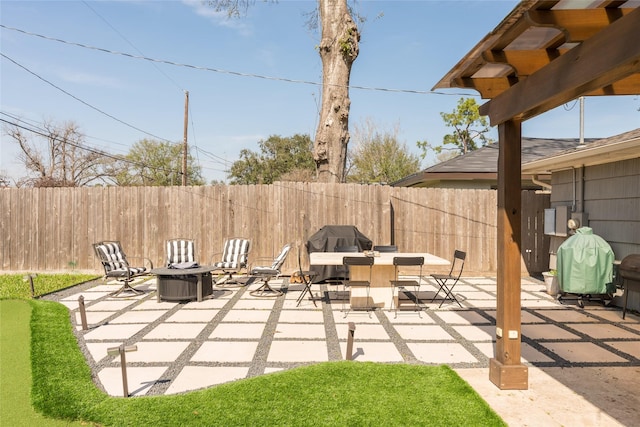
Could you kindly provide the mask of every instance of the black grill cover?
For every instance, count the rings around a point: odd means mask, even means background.
[[[372,249],[372,241],[358,230],[357,227],[350,225],[325,225],[317,232],[309,238],[306,247],[309,254],[313,252],[334,252],[335,247],[340,246],[357,246],[360,252]],[[317,283],[332,279],[341,278],[346,276],[346,271],[344,267],[340,266],[324,266],[312,265],[309,270],[315,271],[317,275],[314,281]]]

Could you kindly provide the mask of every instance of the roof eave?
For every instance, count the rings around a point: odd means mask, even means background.
[[[615,143],[591,147],[588,145],[583,148],[577,148],[573,151],[529,162],[522,165],[522,173],[534,174],[547,173],[569,168],[585,166],[593,166],[636,158],[640,157],[640,137],[636,137],[631,139]]]

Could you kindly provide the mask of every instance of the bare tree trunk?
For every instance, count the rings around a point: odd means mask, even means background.
[[[349,141],[348,123],[350,106],[349,87],[351,67],[358,55],[360,34],[347,6],[347,0],[319,0],[319,8],[322,31],[322,37],[319,48],[323,69],[323,79],[322,98],[319,122],[314,144],[314,156],[318,169],[318,182],[344,182],[347,146]]]

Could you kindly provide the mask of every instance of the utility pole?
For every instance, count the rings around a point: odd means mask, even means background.
[[[187,142],[188,120],[189,93],[188,91],[185,91],[185,97],[184,120],[183,148],[182,171],[182,186],[187,186],[187,157],[188,149]]]

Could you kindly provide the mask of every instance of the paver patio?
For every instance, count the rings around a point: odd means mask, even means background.
[[[372,313],[352,312],[345,318],[341,301],[324,301],[316,307],[306,299],[298,308],[295,303],[303,285],[289,284],[287,279],[272,282],[274,287],[282,286],[286,291],[282,297],[261,300],[248,294],[260,284],[232,289],[214,289],[212,297],[201,302],[156,302],[155,279],[148,279],[135,286],[147,290],[145,295],[113,299],[105,292],[118,287],[97,281],[49,296],[71,309],[80,346],[97,378],[97,385],[111,395],[122,396],[120,357],[107,355],[107,348],[135,344],[138,351],[126,353],[129,390],[131,396],[179,393],[308,364],[345,358],[349,321],[356,324],[353,360],[392,363],[447,364],[457,370],[498,412],[506,421],[515,425],[603,425],[628,425],[627,420],[640,419],[640,406],[637,395],[640,378],[640,317],[629,313],[623,321],[620,309],[593,303],[581,310],[577,305],[561,304],[544,292],[544,283],[532,278],[522,279],[522,357],[530,372],[530,388],[523,391],[501,391],[488,380],[489,358],[493,357],[495,338],[495,278],[466,277],[455,291],[465,308],[461,309],[454,303],[445,303],[440,309],[438,303],[428,304],[436,289],[431,283],[422,285],[420,293],[423,310],[395,313],[379,309]],[[526,405],[536,405],[544,401],[549,405],[542,418],[527,417]],[[78,307],[79,295],[84,296],[89,330],[82,331]],[[601,389],[611,389],[609,399]],[[314,293],[321,292],[320,285],[314,285]],[[581,415],[566,415],[579,409]],[[550,388],[539,389],[541,383]],[[575,377],[566,377],[570,370]]]

